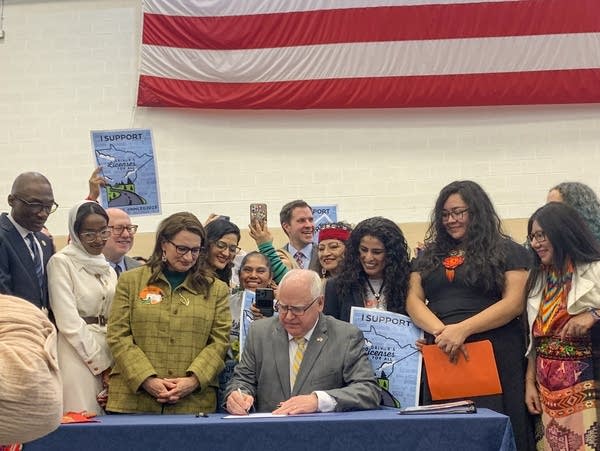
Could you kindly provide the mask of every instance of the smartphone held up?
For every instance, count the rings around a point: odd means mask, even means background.
[[[267,205],[264,203],[250,203],[250,223],[253,224],[257,221],[261,226],[261,227],[265,225],[267,221]]]
[[[269,317],[273,316],[274,312],[274,294],[273,289],[269,288],[257,288],[255,292],[255,302],[256,306],[264,317]]]

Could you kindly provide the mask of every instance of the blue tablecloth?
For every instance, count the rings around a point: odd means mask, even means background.
[[[482,408],[475,414],[398,415],[397,410],[385,410],[319,414],[308,416],[294,416],[278,418],[223,419],[224,414],[211,414],[207,418],[190,415],[114,415],[100,417],[100,422],[93,423],[61,425],[56,431],[40,439],[25,445],[25,451],[79,450],[84,451],[101,451],[124,450],[139,451],[162,450],[186,450],[235,451],[250,450],[273,451],[303,451],[315,449],[348,451],[363,450],[405,450],[416,451],[447,450],[456,451],[515,450],[512,428],[508,417]]]

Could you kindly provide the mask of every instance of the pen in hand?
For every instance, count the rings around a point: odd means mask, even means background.
[[[242,401],[242,403],[245,399],[242,392],[240,388],[238,388],[237,391],[239,394]],[[247,416],[249,414],[249,410],[248,408],[244,408]]]

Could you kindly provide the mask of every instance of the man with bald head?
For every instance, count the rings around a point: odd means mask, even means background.
[[[140,266],[139,262],[126,255],[131,249],[134,243],[134,236],[137,230],[138,225],[133,225],[129,216],[124,210],[117,208],[108,208],[106,211],[109,217],[108,227],[112,233],[105,245],[102,253],[116,271],[118,276],[124,271]]]
[[[134,243],[134,236],[139,226],[133,225],[129,216],[125,211],[119,208],[110,207],[106,209],[109,219],[108,227],[112,233],[106,243],[102,253],[113,268],[119,277],[123,271],[140,266],[140,262],[126,255],[131,249]],[[89,179],[89,193],[86,199],[96,201],[100,195],[101,187],[105,186],[107,182],[102,173],[102,167],[100,166],[94,169]]]
[[[44,175],[34,172],[26,172],[17,176],[13,183],[11,191],[8,197],[8,203],[11,208],[10,214],[4,213],[0,216],[0,293],[17,296],[27,300],[42,309],[47,309],[48,303],[47,278],[45,268],[48,261],[53,252],[53,246],[51,240],[41,232],[50,214],[57,210],[58,204],[55,203],[51,184]]]
[[[276,308],[280,315],[252,322],[241,358],[228,385],[225,396],[227,409],[231,414],[244,415],[254,406],[258,412],[269,412],[292,415],[305,413],[339,411],[377,409],[380,402],[380,390],[375,380],[373,368],[364,350],[364,336],[356,326],[322,314],[323,304],[322,283],[318,274],[312,270],[294,269],[286,273],[280,283]]]

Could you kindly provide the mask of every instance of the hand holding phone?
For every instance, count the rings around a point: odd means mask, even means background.
[[[269,288],[257,288],[255,292],[255,303],[257,307],[261,313],[264,317],[269,317],[273,316],[274,312],[273,304],[274,298],[274,294],[273,289]]]
[[[256,220],[263,228],[267,221],[267,205],[264,203],[250,203],[250,223],[253,225]]]

